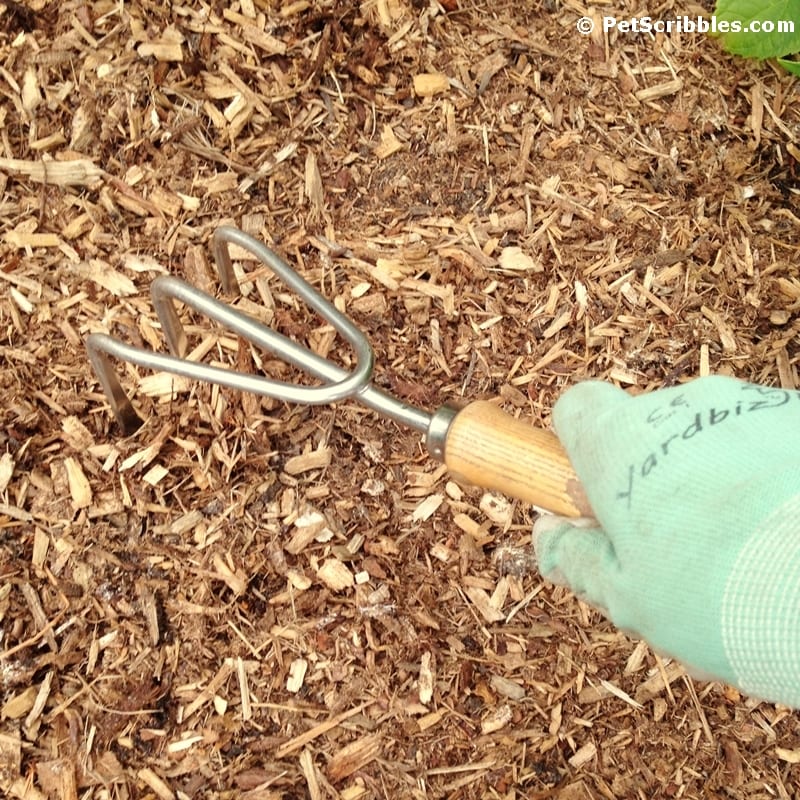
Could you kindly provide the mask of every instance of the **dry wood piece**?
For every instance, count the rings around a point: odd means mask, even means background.
[[[465,592],[485,621],[490,623],[499,621],[505,618],[505,614],[499,609],[492,605],[491,599],[484,589],[476,586],[465,587]]]
[[[450,85],[448,77],[441,73],[422,73],[414,76],[413,83],[415,93],[422,97],[429,97],[447,91]]]
[[[724,320],[720,315],[713,310],[703,305],[701,309],[703,314],[717,329],[724,352],[729,353],[733,353],[737,351],[736,341],[731,327]]]
[[[511,720],[513,715],[510,706],[504,704],[491,711],[481,722],[481,732],[485,735],[497,732],[505,727]]]
[[[243,722],[252,719],[252,708],[247,671],[243,658],[237,658],[235,662],[235,670],[239,686],[239,692],[241,704],[241,714]]]
[[[137,776],[141,782],[147,785],[156,795],[161,800],[175,800],[175,795],[169,787],[167,783],[150,768],[144,768],[138,771]]]
[[[672,662],[662,670],[659,670],[644,682],[637,687],[634,695],[636,702],[643,703],[651,699],[662,692],[668,691],[671,684],[680,677],[686,673],[684,669],[678,662]]]
[[[217,577],[224,581],[235,595],[239,595],[245,591],[247,587],[247,581],[243,576],[233,569],[225,562],[220,554],[216,553],[213,558],[213,564],[217,574]]]
[[[13,475],[15,464],[14,460],[10,453],[7,452],[0,455],[0,492],[4,492],[8,485]]]
[[[48,795],[72,800],[78,798],[76,769],[77,765],[69,759],[64,758],[38,762],[36,768],[38,781]]]
[[[51,650],[58,651],[58,646],[52,630],[52,625],[48,620],[38,593],[34,587],[28,581],[21,584],[20,588],[36,626],[36,628],[47,643]]]
[[[208,684],[186,708],[184,712],[184,719],[188,718],[207,702],[213,698],[215,694],[229,678],[233,671],[233,666],[226,661],[219,669],[216,675],[210,680]]]
[[[412,521],[417,522],[423,521],[429,519],[438,509],[441,505],[444,499],[443,495],[437,493],[426,497],[413,511],[411,515]]]
[[[13,790],[24,785],[20,775],[22,745],[20,736],[16,734],[0,733],[0,787],[10,795]]]
[[[299,764],[308,787],[309,797],[313,800],[319,800],[323,797],[320,785],[320,775],[314,763],[312,754],[308,749],[304,749],[299,758]]]
[[[650,87],[639,90],[635,93],[636,99],[643,102],[647,102],[676,93],[683,87],[683,81],[676,77],[675,79]]]
[[[380,142],[374,149],[375,155],[380,159],[385,159],[397,152],[403,148],[402,142],[398,139],[390,125],[383,125],[381,133]]]
[[[544,266],[537,262],[528,254],[523,251],[520,247],[514,246],[504,247],[499,256],[499,264],[502,269],[511,271],[534,272],[540,272],[544,270]]]
[[[776,756],[781,760],[791,764],[796,764],[800,763],[800,749],[789,750],[784,748],[776,747],[775,752]]]
[[[330,780],[337,782],[362,769],[373,760],[381,755],[381,736],[374,734],[370,734],[356,740],[345,746],[334,754],[327,766],[327,773]]]
[[[353,587],[355,581],[353,574],[347,567],[347,566],[337,559],[333,558],[325,561],[318,570],[317,575],[324,584],[334,591],[337,592]]]
[[[88,159],[76,159],[61,161],[30,160],[7,158],[0,158],[0,169],[13,175],[20,175],[29,178],[35,182],[57,186],[94,186],[103,180],[105,172]]]
[[[432,655],[429,651],[422,655],[420,663],[419,684],[419,696],[420,702],[424,705],[429,704],[433,696],[434,676],[433,670],[431,665]]]
[[[168,62],[172,61],[177,62],[183,61],[183,38],[179,35],[174,39],[165,37],[160,40],[142,43],[137,49],[138,54],[143,57],[151,56],[155,58],[159,61]]]
[[[313,728],[281,745],[276,752],[276,757],[282,757],[296,750],[336,727],[348,719],[360,713],[366,708],[372,704],[371,700],[333,717],[328,720],[313,727]]]
[[[4,704],[0,710],[0,716],[4,719],[18,719],[25,715],[32,709],[37,693],[37,687],[31,686],[8,699]]]
[[[499,675],[493,675],[491,679],[491,686],[500,694],[512,700],[519,701],[525,697],[525,690],[523,686],[516,682]]]
[[[285,545],[285,549],[288,553],[297,554],[301,552],[314,541],[327,541],[333,536],[333,532],[330,528],[326,516],[319,511],[308,506],[294,521],[295,532]]]
[[[512,522],[513,508],[512,504],[507,498],[500,495],[485,492],[481,498],[479,506],[481,511],[493,522],[507,529]]]
[[[296,659],[292,661],[289,670],[289,676],[286,683],[287,691],[296,694],[302,688],[308,666],[308,662],[304,659]]]
[[[327,448],[323,448],[314,451],[293,457],[287,460],[284,466],[284,470],[290,475],[296,475],[316,469],[327,467],[330,463],[331,457],[331,451]]]
[[[577,769],[594,759],[597,753],[596,745],[592,742],[588,742],[577,750],[568,760],[569,764],[574,768]]]

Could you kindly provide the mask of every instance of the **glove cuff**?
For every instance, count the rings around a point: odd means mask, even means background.
[[[736,685],[751,695],[774,702],[800,707],[800,568],[800,537],[797,532],[800,515],[800,494],[789,499],[761,523],[740,552],[725,585],[721,607],[722,642]]]

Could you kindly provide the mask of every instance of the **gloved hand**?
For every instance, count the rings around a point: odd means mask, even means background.
[[[763,387],[716,375],[634,398],[606,383],[587,382],[570,389],[554,407],[554,426],[583,484],[599,525],[581,529],[558,517],[543,517],[534,525],[534,544],[542,576],[568,586],[589,603],[601,608],[616,626],[648,641],[658,651],[680,660],[695,674],[727,682],[758,698],[800,707],[800,392]]]

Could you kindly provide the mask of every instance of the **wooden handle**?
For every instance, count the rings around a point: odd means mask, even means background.
[[[508,415],[488,401],[475,401],[459,411],[450,424],[445,439],[444,462],[455,477],[473,485],[495,490],[563,516],[594,516],[583,488],[564,450],[555,434],[532,426]]]

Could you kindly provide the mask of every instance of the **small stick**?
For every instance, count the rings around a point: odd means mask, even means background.
[[[375,702],[374,700],[370,700],[339,714],[301,734],[287,741],[276,750],[275,756],[280,759],[312,741],[319,736],[336,727],[344,721],[356,715]]]

